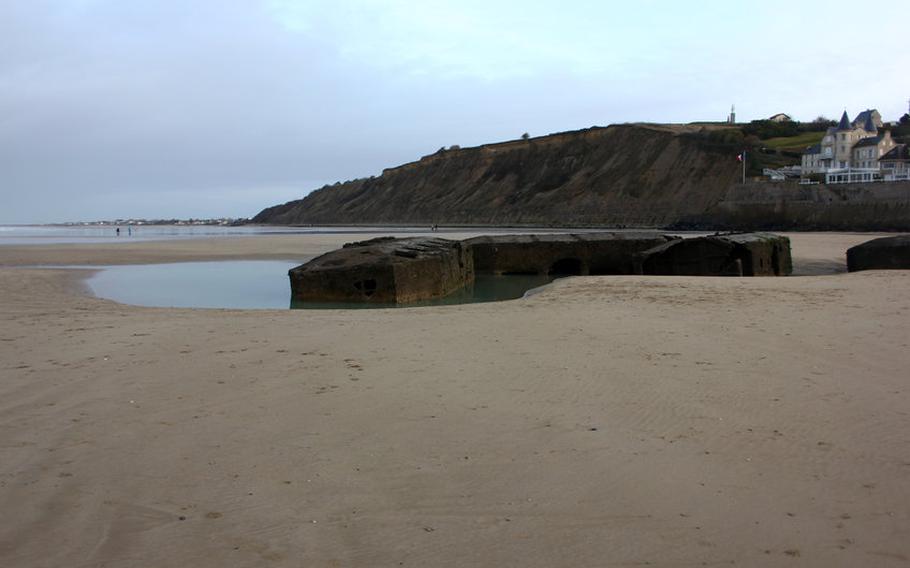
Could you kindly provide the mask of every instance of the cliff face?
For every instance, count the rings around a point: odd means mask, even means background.
[[[564,133],[532,139],[440,152],[415,162],[386,170],[379,177],[357,180],[316,190],[304,199],[265,209],[251,221],[258,224],[432,224],[645,227],[673,227],[683,229],[725,229],[746,230],[781,229],[910,231],[910,182],[822,186],[801,186],[795,183],[740,183],[741,169],[735,158],[743,138],[740,131],[723,127],[624,125]]]
[[[385,170],[380,177],[357,180],[316,190],[304,199],[265,209],[252,220],[256,223],[289,224],[492,224],[659,226],[697,217],[717,204],[740,173],[732,148],[711,146],[685,128],[675,129],[655,126],[623,125],[558,134],[539,138],[440,152],[416,162]]]

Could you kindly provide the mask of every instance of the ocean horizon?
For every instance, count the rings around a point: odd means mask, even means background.
[[[85,244],[113,243],[249,236],[288,235],[348,234],[354,235],[379,233],[404,236],[432,232],[429,225],[392,226],[354,225],[341,226],[251,225],[228,226],[221,225],[132,225],[124,223],[99,225],[37,224],[0,224],[0,245]],[[558,227],[458,226],[437,227],[434,232],[440,236],[450,233],[500,233],[531,232],[536,233],[569,232],[580,233],[605,231],[618,232],[661,231],[669,234],[709,234],[703,231],[662,231],[658,229],[635,229],[600,227]]]
[[[429,231],[428,226],[414,227],[294,226],[243,225],[237,226],[213,225],[137,225],[125,224],[87,225],[41,224],[0,224],[0,245],[81,244],[113,243],[118,242],[248,236],[291,234],[360,234],[382,232],[396,234],[409,234]]]

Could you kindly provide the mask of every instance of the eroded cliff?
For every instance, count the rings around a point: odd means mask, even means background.
[[[437,152],[418,161],[385,170],[380,176],[323,187],[302,199],[265,209],[252,219],[252,223],[280,224],[417,224],[650,227],[698,229],[910,230],[910,182],[800,187],[797,183],[741,182],[742,169],[735,159],[745,143],[740,128],[717,125],[637,125],[595,128],[478,147]],[[752,173],[762,169],[750,161]]]
[[[406,224],[491,224],[661,226],[701,214],[721,200],[740,172],[730,146],[708,144],[695,127],[672,128],[646,125],[623,125],[569,132],[525,140],[438,152],[418,161],[384,171],[380,176],[317,189],[304,199],[265,209],[252,220],[256,223],[291,224]]]

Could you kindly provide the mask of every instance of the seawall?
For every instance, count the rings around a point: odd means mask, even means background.
[[[807,230],[910,231],[910,182],[824,185],[801,185],[791,182],[752,182],[731,186],[724,198],[703,214],[682,219],[672,226],[694,228],[752,230],[770,229]]]

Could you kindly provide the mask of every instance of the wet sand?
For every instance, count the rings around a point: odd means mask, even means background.
[[[529,299],[491,304],[365,311],[256,311],[141,308],[90,297],[80,283],[85,271],[31,268],[14,265],[93,265],[211,259],[306,259],[350,240],[350,236],[286,236],[45,247],[0,247],[0,566],[699,566],[906,566],[910,559],[910,271],[844,272],[844,250],[875,235],[791,233],[797,278],[586,277],[563,280]]]

